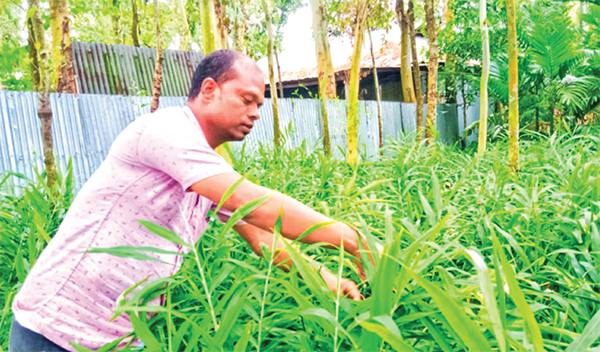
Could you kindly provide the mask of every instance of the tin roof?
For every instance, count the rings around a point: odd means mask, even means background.
[[[399,44],[389,41],[385,41],[384,46],[379,50],[374,51],[375,63],[378,69],[387,68],[400,68],[401,50]],[[283,82],[288,82],[314,80],[318,78],[318,71],[316,66],[312,68],[305,68],[294,71],[281,71],[282,79]],[[360,67],[363,69],[373,69],[371,55],[368,50],[362,57],[360,63]],[[344,64],[334,67],[336,74],[349,70],[351,67],[351,57]],[[265,79],[265,83],[269,85],[268,75]]]

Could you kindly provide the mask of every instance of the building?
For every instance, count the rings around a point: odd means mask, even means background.
[[[399,44],[387,40],[381,49],[374,52],[376,68],[383,101],[404,101],[401,84],[400,69],[401,50]],[[318,98],[318,76],[317,67],[312,68],[306,68],[296,71],[281,71],[284,98]],[[363,50],[363,55],[360,62],[361,72],[359,99],[364,100],[376,100],[372,60],[369,50]],[[339,99],[345,99],[347,95],[349,76],[351,65],[351,57],[346,63],[334,68],[337,85],[337,94]],[[427,64],[421,61],[420,66],[423,91],[426,92]],[[267,86],[265,96],[270,97],[270,85],[267,78],[266,82]],[[418,34],[419,47],[422,47],[422,43],[426,39]]]

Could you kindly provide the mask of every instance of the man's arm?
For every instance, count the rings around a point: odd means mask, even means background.
[[[272,249],[273,245],[274,237],[273,233],[264,230],[250,224],[236,225],[233,228],[249,245],[256,254],[264,257],[262,252],[261,243]],[[276,249],[273,255],[273,264],[282,269],[288,271],[292,268],[293,263],[284,247],[283,243],[278,240]],[[342,295],[347,296],[352,299],[357,300],[363,299],[355,283],[350,280],[342,278],[340,284],[340,288]],[[333,292],[337,292],[337,281],[336,277],[324,267],[320,269],[320,273],[328,286]]]
[[[224,203],[225,208],[233,211],[248,203],[265,195],[269,195],[268,200],[244,218],[245,221],[257,227],[268,230],[274,227],[281,210],[282,218],[282,236],[293,240],[297,238],[312,225],[333,220],[315,211],[290,197],[244,180],[236,190]],[[357,232],[349,226],[340,222],[335,222],[332,224],[318,229],[300,240],[306,243],[326,242],[338,248],[343,243],[345,251],[360,259],[358,240],[359,236]],[[190,186],[192,190],[216,203],[220,202],[223,195],[231,185],[235,183],[241,176],[233,171],[209,177]],[[366,240],[362,239],[363,247],[367,248]]]

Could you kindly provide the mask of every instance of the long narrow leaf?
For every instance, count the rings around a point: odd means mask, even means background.
[[[413,347],[402,340],[402,338],[386,327],[379,323],[366,321],[359,323],[362,327],[371,332],[375,333],[391,346],[395,351],[408,351],[406,352],[416,351]]]
[[[184,241],[184,240],[173,231],[153,223],[149,221],[143,220],[138,220],[139,223],[153,233],[176,244],[180,246],[186,247],[191,249],[193,246]]]
[[[438,308],[459,337],[461,338],[463,343],[471,350],[476,351],[490,351],[491,347],[479,328],[466,314],[463,307],[459,306],[456,301],[443,291],[405,266],[405,270],[416,280],[418,284],[425,288],[432,298]]]
[[[581,335],[574,340],[568,347],[565,352],[573,352],[584,351],[590,347],[593,343],[597,341],[600,336],[600,311],[598,311],[592,318],[585,327]]]
[[[507,347],[505,341],[502,325],[496,301],[492,284],[488,270],[488,268],[480,254],[471,250],[466,250],[472,260],[472,262],[477,270],[479,283],[484,300],[484,304],[488,312],[488,314],[492,323],[493,331],[496,337],[500,351],[505,352]]]
[[[491,229],[494,250],[499,257],[506,280],[509,287],[509,295],[517,307],[528,327],[532,337],[532,341],[535,351],[538,352],[544,351],[544,345],[540,330],[533,313],[527,302],[523,293],[519,286],[512,268],[509,264],[493,228],[489,228]]]

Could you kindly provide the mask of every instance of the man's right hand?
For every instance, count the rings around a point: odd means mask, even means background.
[[[342,278],[340,284],[340,290],[342,295],[352,299],[356,301],[362,300],[364,298],[360,293],[356,285],[356,283],[348,279]],[[323,278],[330,289],[335,293],[337,293],[337,277],[325,268],[321,268],[320,273]]]

